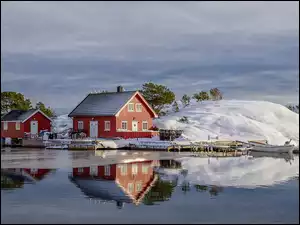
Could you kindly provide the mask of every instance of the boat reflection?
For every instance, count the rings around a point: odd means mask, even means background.
[[[252,156],[254,158],[269,157],[267,158],[281,158],[285,160],[285,161],[290,163],[291,164],[294,159],[294,154],[292,153],[280,153],[264,152],[260,152],[250,151],[249,156]]]
[[[6,190],[21,188],[23,188],[25,183],[34,183],[43,180],[50,172],[55,171],[55,169],[35,168],[2,168],[1,171],[1,189]]]

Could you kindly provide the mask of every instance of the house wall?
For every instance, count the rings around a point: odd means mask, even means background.
[[[38,133],[42,130],[46,130],[51,131],[51,121],[42,114],[39,112],[36,113],[26,121],[25,120],[24,127],[24,132],[30,132],[30,125],[31,121],[38,121]]]
[[[142,131],[142,123],[143,121],[147,121],[148,123],[148,129],[150,129],[153,125],[152,118],[152,114],[151,112],[146,105],[141,99],[137,94],[129,103],[124,107],[116,118],[116,125],[117,129],[121,129],[122,127],[122,121],[127,121],[128,126],[127,130],[132,131],[132,121],[137,121],[138,123],[138,130],[139,132]],[[141,103],[142,105],[142,112],[136,112],[136,103]],[[132,112],[128,111],[128,105],[130,103],[134,103],[134,112]]]
[[[24,124],[20,122],[20,130],[16,130],[16,122],[7,122],[8,126],[8,129],[6,130],[4,130],[4,121],[1,121],[1,137],[6,138],[23,138],[24,136]]]
[[[83,121],[83,129],[85,133],[86,133],[89,138],[90,134],[90,121],[98,121],[98,137],[115,137],[116,135],[116,118],[113,116],[104,116],[100,117],[74,117],[73,120],[73,128],[74,130],[78,130],[78,121]],[[105,126],[104,120],[105,121],[110,121],[110,131],[106,131],[104,130]]]

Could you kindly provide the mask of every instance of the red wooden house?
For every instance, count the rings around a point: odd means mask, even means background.
[[[151,137],[157,135],[159,132],[151,130],[153,127],[152,119],[157,117],[156,113],[138,91],[123,91],[123,88],[119,86],[117,92],[97,93],[90,93],[69,115],[73,120],[73,128],[76,132],[80,130],[86,133],[88,137],[98,138],[101,137],[111,137],[134,138]]]
[[[30,133],[32,135],[38,135],[41,130],[45,130],[50,131],[51,129],[51,124],[52,120],[46,115],[41,111],[37,109],[32,109],[27,111],[21,110],[13,110],[8,113],[1,118],[1,138],[24,138],[25,134],[26,133]]]
[[[129,203],[139,204],[145,195],[151,188],[157,180],[157,176],[154,174],[153,167],[158,165],[159,161],[153,160],[147,161],[115,164],[111,164],[100,166],[94,166],[77,168],[73,168],[72,176],[70,177],[71,181],[75,184],[88,196],[92,198],[98,198],[109,201],[113,200],[120,204],[124,202]]]

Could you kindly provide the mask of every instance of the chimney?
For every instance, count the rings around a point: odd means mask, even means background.
[[[117,92],[123,92],[124,90],[122,86],[118,86],[117,88]]]

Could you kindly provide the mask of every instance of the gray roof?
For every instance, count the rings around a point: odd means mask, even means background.
[[[137,91],[125,91],[123,92],[119,92],[97,93],[92,93],[90,94],[80,103],[78,105],[69,115],[69,117],[80,116],[108,116],[115,115],[126,103],[133,95]]]
[[[84,178],[69,176],[70,181],[76,185],[86,196],[93,198],[99,198],[105,200],[112,200],[129,203],[132,203],[133,201],[122,189],[114,180],[109,180],[92,178]]]
[[[29,110],[12,110],[8,113],[4,115],[1,119],[3,121],[24,121],[26,119],[38,109],[31,109]]]

